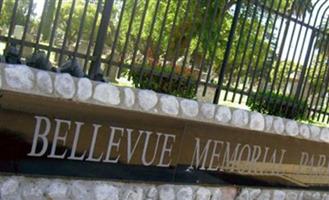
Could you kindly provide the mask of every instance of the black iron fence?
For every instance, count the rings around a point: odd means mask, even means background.
[[[0,0],[0,39],[3,49],[15,43],[23,60],[34,52],[42,50],[53,65],[60,66],[68,59],[76,59],[86,74],[93,78],[101,73],[113,82],[122,77],[130,81],[137,87],[146,88],[183,97],[206,99],[215,103],[222,102],[231,102],[248,106],[257,111],[294,118],[309,119],[329,123],[329,61],[329,24],[328,15],[329,3],[325,0],[97,0]]]

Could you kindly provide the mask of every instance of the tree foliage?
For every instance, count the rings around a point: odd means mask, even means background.
[[[15,25],[20,25],[24,26],[26,22],[26,17],[28,13],[29,8],[30,0],[24,0],[18,1],[18,5],[16,11],[14,11],[15,0],[5,0],[1,3],[3,3],[0,20],[0,26],[2,29],[7,28],[5,29],[9,29],[10,24],[13,17],[14,12],[15,14]],[[32,16],[30,20],[32,21],[34,18],[36,14],[35,13],[35,5],[36,4],[32,5],[32,9],[31,16]]]

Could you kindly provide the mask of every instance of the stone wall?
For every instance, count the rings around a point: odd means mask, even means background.
[[[244,110],[190,100],[162,94],[158,94],[149,90],[142,90],[123,87],[118,87],[107,83],[93,82],[86,78],[77,79],[67,74],[57,74],[50,72],[36,70],[23,65],[8,65],[0,64],[0,83],[1,89],[21,92],[25,93],[72,100],[78,102],[114,107],[142,112],[145,112],[190,120],[203,121],[210,123],[261,131],[265,133],[282,135],[316,141],[329,143],[329,129],[326,127],[319,127],[300,123],[295,121],[274,116],[265,115],[255,112],[251,112]]]
[[[0,64],[0,89],[63,99],[68,99],[73,101],[132,110],[173,117],[206,122],[210,123],[261,131],[267,134],[275,134],[328,143],[329,139],[329,128],[298,123],[295,121],[273,116],[264,115],[256,112],[251,112],[239,109],[233,109],[228,107],[199,102],[156,93],[149,90],[142,90],[115,86],[107,83],[93,82],[86,78],[76,79],[67,74],[58,74],[37,70],[21,65],[6,65]],[[158,199],[163,200],[218,200],[222,199],[227,200],[234,199],[295,200],[317,199],[322,200],[329,199],[329,193],[305,191],[259,189],[227,187],[208,187],[185,185],[164,185],[135,183],[113,182],[61,179],[39,178],[19,177],[10,175],[0,177],[0,199],[8,200],[13,199],[17,200],[24,199],[50,199],[54,200],[61,199],[92,199],[101,200],[134,199],[139,200],[143,199],[152,200]]]
[[[128,183],[84,180],[52,179],[21,177],[12,176],[10,177],[0,177],[0,199],[7,200],[93,200],[91,199],[100,200],[235,200],[314,200],[329,200],[329,193],[312,191],[282,190],[276,190],[248,188],[239,189],[234,187],[204,187],[189,185],[165,185]]]

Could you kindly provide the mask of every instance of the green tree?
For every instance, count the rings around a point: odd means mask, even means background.
[[[1,11],[0,26],[1,28],[5,28],[8,29],[10,25],[12,17],[14,12],[14,8],[15,0],[5,0],[1,3],[3,3],[3,6]],[[29,8],[30,0],[20,0],[22,1],[18,1],[18,5],[17,9],[15,13],[16,17],[15,18],[15,25],[20,25],[25,26],[26,18]],[[36,4],[32,5],[32,9],[31,16],[32,14],[31,21],[32,21],[35,16],[35,5]]]
[[[90,2],[88,6],[86,9],[86,14],[84,18],[85,19],[82,19],[85,9],[86,1],[84,0],[77,0],[74,6],[74,10],[72,16],[71,22],[69,25],[69,19],[70,13],[72,6],[73,6],[72,1],[68,1],[64,2],[61,8],[60,13],[58,29],[57,34],[57,39],[61,38],[65,35],[66,31],[68,31],[67,36],[67,41],[68,41],[66,46],[70,46],[76,43],[76,42],[80,28],[81,23],[83,23],[82,35],[81,39],[84,40],[89,40],[89,38],[95,17],[96,16],[97,4],[91,3]]]
[[[134,0],[127,0],[121,32],[121,44],[125,44],[128,37],[128,50],[135,50],[140,28],[144,28],[141,34],[140,43],[136,46],[144,53],[146,46],[149,48],[147,56],[153,56],[157,57],[168,52],[167,58],[173,62],[177,60],[179,57],[184,56],[184,51],[189,51],[188,55],[192,57],[192,61],[198,66],[205,51],[206,53],[205,58],[207,63],[216,45],[217,47],[215,61],[216,70],[218,69],[223,58],[225,47],[233,18],[231,8],[235,6],[236,0],[230,0],[227,4],[223,1],[192,0],[188,6],[188,1],[182,1],[174,0],[170,1],[164,0],[159,0],[139,1],[136,6]],[[251,41],[258,41],[256,49],[265,47],[267,44],[260,45],[262,39],[256,36],[256,28],[253,28]],[[236,44],[239,37],[244,37],[243,40],[246,40],[247,34],[243,35],[236,35],[233,48]],[[241,16],[246,12],[246,7],[249,1],[244,1]],[[258,35],[264,35],[264,24],[262,24]],[[160,51],[154,56],[154,52],[157,48],[160,41]],[[241,28],[242,20],[240,19],[238,24],[237,33]],[[274,7],[278,7],[280,0],[274,0]],[[248,14],[247,24],[251,24],[251,14]],[[263,3],[269,6],[271,1],[264,0]],[[141,25],[144,13],[145,13],[144,25]],[[175,24],[172,37],[170,38],[173,25]],[[285,3],[281,3],[280,9],[285,6]],[[176,16],[176,10],[179,5],[180,8]],[[221,23],[222,16],[224,16],[224,21]],[[169,52],[165,51],[169,45]],[[259,13],[256,17],[260,20]],[[125,34],[130,30],[130,35]],[[133,11],[134,5],[136,8],[134,13]],[[162,29],[163,24],[165,24],[164,28]]]

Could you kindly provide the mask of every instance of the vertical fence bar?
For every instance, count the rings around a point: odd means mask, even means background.
[[[242,44],[243,37],[240,36],[245,33],[245,28],[248,17],[248,15],[252,6],[250,5],[250,1],[248,1],[247,8],[246,12],[245,10],[245,15],[243,16],[243,20],[239,34],[240,35],[236,48],[234,57],[232,66],[231,67],[229,78],[227,85],[227,89],[224,96],[224,101],[226,101],[230,90],[230,85],[232,81],[233,77],[234,70],[236,69],[235,67],[237,63],[239,53],[243,53],[239,51],[241,50],[240,49]],[[207,78],[207,83],[209,80],[209,78]],[[205,96],[205,93],[204,94]]]
[[[149,63],[146,63],[148,58],[147,56],[148,49],[150,48],[152,37],[154,31],[154,27],[156,22],[156,17],[160,4],[160,0],[157,0],[156,7],[155,5],[154,17],[153,15],[150,29],[149,34],[147,38],[146,47],[145,47],[143,55],[144,55],[141,67],[139,70],[138,74],[139,74],[139,82],[140,84],[143,80],[143,76],[145,65]]]
[[[169,36],[168,44],[166,53],[167,52],[168,54],[168,50],[171,40],[171,39],[173,36],[173,32],[176,26],[176,23],[178,16],[179,11],[181,7],[182,0],[179,0],[175,11],[174,18],[171,28]],[[153,61],[152,66],[152,68],[150,74],[149,82],[148,84],[149,86],[152,82],[154,74],[155,63]],[[159,37],[157,49],[156,51],[158,52],[160,50],[160,46],[162,35],[161,38]],[[166,61],[167,53],[163,62],[163,66],[166,66]],[[187,4],[189,10],[189,8],[190,0],[189,0]],[[164,26],[160,28],[162,29],[164,28]],[[163,30],[160,32],[162,33]],[[165,25],[165,23],[162,24]],[[160,65],[162,64],[160,63],[159,63]],[[169,9],[169,4],[168,7]],[[167,12],[166,14],[168,14]],[[157,58],[158,60],[158,57]]]
[[[294,85],[297,75],[299,69],[298,68],[300,65],[302,57],[302,51],[300,51],[299,54],[299,58],[297,64],[296,70],[295,71],[295,75],[289,96],[290,98],[293,92],[294,86]],[[295,105],[296,103],[298,104],[297,108],[299,108],[299,102],[294,102],[297,100],[295,99],[299,99],[299,93],[302,91],[297,91],[296,89],[294,96],[293,95],[292,109],[291,111],[293,116],[295,112]],[[312,48],[312,42],[309,42],[309,45],[306,52],[306,55],[307,63],[310,56]],[[304,36],[302,45],[301,49],[305,49],[304,48],[306,44],[306,41],[308,33],[308,32],[310,29],[310,28],[307,28],[306,32],[304,32]],[[301,76],[304,76],[306,72],[306,66],[304,70],[304,65],[302,68]],[[311,29],[311,36],[310,41],[313,41],[314,39],[314,31]],[[307,24],[310,25],[312,17],[310,16]],[[314,8],[318,2],[314,5],[313,6],[312,11],[309,13],[313,13],[314,9]],[[285,112],[287,115],[288,109],[288,105]],[[299,49],[297,44],[295,50]],[[307,82],[307,78],[306,76],[306,80]],[[302,71],[305,70],[304,72]],[[311,3],[310,1],[309,3]]]
[[[264,4],[261,9],[262,9],[259,23],[257,28],[255,41],[252,48],[253,49],[251,55],[248,66],[248,69],[246,73],[245,82],[244,81],[242,92],[244,92],[245,86],[246,86],[249,72],[249,68],[250,69],[252,70],[250,86],[249,86],[247,94],[248,94],[247,98],[247,102],[252,92],[253,83],[257,72],[257,68],[259,63],[262,50],[262,48],[264,44],[266,38],[268,25],[269,25],[269,21],[271,17],[271,12],[268,13],[268,15],[265,26],[264,31],[259,48],[258,53],[256,57],[255,70],[253,70],[253,55],[256,49],[257,45],[257,39],[260,31],[261,23],[262,25],[262,20],[264,16],[265,9]],[[240,95],[239,103],[241,103],[243,98],[243,94]],[[274,1],[272,0],[270,11],[272,10],[274,3]]]
[[[239,100],[240,105],[242,103],[243,95],[248,80],[248,76],[250,69],[252,69],[254,53],[255,53],[257,43],[257,39],[259,35],[261,26],[262,24],[262,20],[264,15],[265,9],[263,4],[261,7],[261,13],[260,18],[256,29],[256,33],[254,41],[252,46],[252,50],[250,55],[249,57],[249,61],[247,67],[246,74],[244,78],[243,84]],[[251,30],[250,31],[251,33]]]
[[[280,93],[281,88],[284,84],[284,74],[286,70],[289,67],[287,67],[290,51],[291,48],[293,44],[293,37],[295,34],[297,23],[298,22],[295,22],[292,29],[290,41],[288,40],[289,41],[288,50],[285,57],[284,62],[283,69],[280,76],[279,83],[276,93],[276,95],[279,95]],[[283,97],[284,95],[285,97],[286,88],[285,86],[282,93],[282,97],[278,99],[279,98],[275,98],[273,99],[274,105],[274,110],[279,109],[280,111],[284,100]],[[284,41],[284,44],[287,40],[290,24],[292,20],[292,16],[291,15],[288,19],[285,29],[284,33],[286,37]],[[281,56],[283,52],[283,49],[285,46],[282,42],[281,44],[280,51],[282,51]],[[291,64],[288,70],[288,76],[289,78],[289,76],[291,72],[292,66]],[[276,66],[280,67],[281,62],[281,58]],[[288,82],[288,78],[287,79]]]
[[[203,94],[203,96],[205,96],[207,91],[211,76],[211,73],[214,65],[216,53],[217,53],[219,40],[221,39],[221,35],[219,34],[218,34],[216,40],[215,38],[215,43],[214,47],[211,52],[210,61],[209,67],[206,79],[206,83],[204,87]],[[218,33],[221,33],[225,16],[226,12],[226,8],[228,1],[226,0],[222,9],[220,13],[221,14],[220,19],[219,26],[217,32],[218,30]],[[248,1],[248,7],[247,9],[249,10],[249,5],[250,1]],[[245,20],[246,20],[248,14],[247,13],[248,11],[246,11],[246,17]],[[244,27],[244,26],[245,25],[241,26]],[[198,86],[197,87],[198,89]]]
[[[75,59],[80,45],[80,41],[83,33],[84,24],[86,16],[89,3],[89,0],[86,0],[84,7],[82,16],[81,17],[81,23],[79,29],[78,35],[75,48],[74,50],[73,59]]]
[[[162,85],[162,81],[164,77],[164,73],[166,65],[168,58],[168,54],[170,47],[171,40],[173,36],[175,28],[175,24],[173,24],[170,34],[170,35],[164,58],[164,59],[159,77],[159,85]],[[188,0],[186,10],[184,14],[183,21],[186,21],[188,17],[190,10],[191,8],[191,11],[193,7],[192,4],[192,0]],[[189,41],[184,55],[186,57],[188,53],[188,51],[190,47],[190,42],[192,38],[193,32],[194,31],[190,31],[188,35],[187,41]],[[192,12],[193,12],[192,19],[191,21],[192,25],[195,25],[195,14],[200,3],[200,1],[198,0]],[[172,61],[175,61],[177,57],[177,52],[179,51],[181,43],[178,41],[175,43],[174,60]],[[182,26],[180,30],[183,31],[183,27]]]
[[[309,117],[313,107],[313,103],[315,103],[313,113],[311,117],[312,118],[314,119],[317,111],[317,103],[318,105],[317,99],[320,97],[316,98],[317,87],[318,88],[319,86],[320,90],[318,96],[321,94],[322,88],[319,75],[321,75],[321,73],[324,68],[325,72],[324,73],[325,75],[327,68],[328,70],[327,63],[325,63],[325,55],[322,55],[322,60],[321,58],[320,64],[318,77],[316,79],[315,90],[314,88],[313,93],[309,109],[308,117]],[[326,39],[326,35],[325,33],[321,42],[321,45],[324,44],[324,51],[326,51],[329,47],[329,43]],[[318,58],[320,58],[321,56],[322,48],[320,48],[318,54]],[[328,23],[329,21],[327,20],[324,31],[325,30],[327,30],[329,23]],[[318,64],[318,62],[315,63]],[[319,61],[318,59],[316,60]],[[328,8],[329,10],[329,7]],[[324,16],[323,17],[324,19]]]
[[[264,60],[262,66],[260,77],[261,77],[258,83],[256,91],[252,98],[253,98],[252,101],[255,101],[258,97],[258,95],[262,86],[261,86],[266,67],[268,66],[272,66],[272,64],[271,65],[267,65],[268,60],[269,58],[271,46],[273,44],[272,41],[275,37],[275,33],[276,27],[275,27],[278,20],[278,12],[275,12],[275,16],[272,29],[270,34],[269,43],[267,47]],[[271,70],[269,69],[267,69],[268,71],[266,75],[265,84],[264,88],[268,87],[266,85],[268,82],[268,78]],[[282,4],[282,0],[280,0],[277,10],[279,10]],[[273,60],[274,53],[272,53],[271,62],[271,63],[273,62],[274,58]],[[277,41],[274,46],[276,46],[272,49],[276,49],[277,47]],[[282,26],[279,27],[282,28]],[[250,98],[249,96],[248,98]],[[280,30],[279,31],[280,33]]]
[[[282,33],[283,26],[284,22],[284,18],[282,16],[280,23],[280,27],[278,31],[278,36],[274,44],[274,50],[272,54],[271,61],[269,65],[269,66],[273,67],[273,65],[275,61],[276,54],[275,52],[278,47],[279,43],[279,39]],[[269,70],[267,74],[265,83],[264,88],[261,95],[260,100],[261,103],[264,99],[264,98],[268,101],[270,101],[270,98],[266,95],[268,84],[271,83],[271,79],[270,74],[271,74],[271,70]],[[276,66],[274,70],[274,76],[275,78],[278,72],[278,68],[277,65],[274,66]],[[289,5],[290,4],[286,4],[283,13],[286,13],[288,9]],[[274,85],[274,82],[271,86],[270,84],[271,89],[271,93],[272,93]],[[279,53],[279,58],[281,58],[281,56]],[[272,83],[274,81],[273,79]]]
[[[208,53],[208,50],[209,42],[206,42],[205,47],[203,48],[205,52],[203,52],[202,61],[201,59],[201,64],[198,75],[197,80],[195,84],[195,89],[194,93],[196,94],[198,90],[199,85],[201,81],[201,77],[203,69],[206,63],[206,57]],[[216,0],[215,3],[215,11],[213,15],[209,17],[211,17],[211,22],[210,24],[212,25],[208,31],[207,37],[211,37],[209,35],[209,32],[213,31],[213,27],[215,27],[216,18],[218,14],[219,10],[219,0]],[[190,83],[190,80],[194,77],[194,73],[193,69],[188,79]],[[184,68],[182,68],[182,72]],[[182,73],[181,74],[180,76],[182,76]],[[224,6],[225,7],[226,3]],[[216,39],[215,40],[217,43]]]
[[[247,37],[243,50],[243,54],[241,59],[240,64],[238,71],[237,79],[235,83],[235,86],[233,92],[232,103],[233,101],[234,103],[238,88],[238,87],[240,80],[242,71],[246,56],[246,51],[247,53],[249,43],[251,39],[251,34],[255,21],[258,7],[259,6],[255,5],[252,16],[251,23],[250,23]]]
[[[317,29],[315,28],[317,23],[320,12],[318,12],[322,9],[326,2],[324,2],[319,6],[313,25],[312,24],[311,27],[312,31],[310,41],[307,49],[306,58],[305,56],[303,67],[302,66],[301,78],[298,83],[295,95],[293,100],[293,104],[292,113],[296,112],[296,107],[299,108],[304,96],[304,93],[307,87],[303,87],[304,83],[307,84],[307,80],[311,72],[312,62],[313,59],[316,52],[314,46],[313,47],[314,43],[316,37]],[[313,71],[311,79],[311,85],[313,82],[314,77],[317,67],[317,65],[315,65],[314,71]],[[313,14],[314,9],[320,2],[321,1],[316,1],[316,2],[313,6],[312,11],[309,13]],[[307,98],[310,94],[310,89],[308,89],[306,97],[306,103],[308,100]],[[321,25],[323,22],[323,16],[320,23]],[[320,48],[322,48],[322,44],[321,43]],[[309,64],[310,63],[310,67],[307,67]]]
[[[21,41],[19,53],[20,56],[22,56],[24,45],[24,40],[25,42],[27,32],[29,28],[30,16],[31,18],[33,3],[35,1],[31,0],[30,0],[29,4],[28,11],[26,18],[25,23],[23,34]]]
[[[49,46],[47,50],[47,59],[51,58],[50,57],[51,52],[51,48],[53,45],[55,39],[56,31],[57,27],[60,14],[61,7],[62,5],[62,1],[64,0],[58,0],[57,6],[56,9],[55,17],[52,28],[50,37]]]
[[[160,35],[157,42],[155,53],[154,52],[155,57],[151,65],[151,69],[149,79],[147,85],[147,87],[150,87],[152,82],[152,80],[154,73],[155,66],[159,59],[159,54],[161,42],[163,37],[163,33],[165,28],[166,23],[169,10],[171,4],[171,0],[168,0],[167,4],[163,21],[161,25]],[[175,19],[173,20],[176,20],[177,16],[177,11],[175,14]],[[178,4],[177,9],[180,5],[181,1],[178,1],[179,5]]]
[[[329,71],[328,66],[329,58],[326,59],[326,64],[325,71],[322,84],[322,88],[321,86],[320,89],[318,97],[316,103],[317,108],[320,102],[320,109],[319,107],[317,121],[320,121],[320,118],[324,104],[324,100],[327,93],[329,81]],[[321,104],[320,101],[320,100],[322,97]],[[328,45],[326,50],[327,52],[328,47]],[[323,95],[322,93],[323,90]],[[328,41],[327,42],[328,44]]]
[[[46,14],[45,14],[48,2],[48,0],[45,0],[42,13],[41,19],[38,29],[36,40],[35,48],[35,52],[38,51],[39,47],[39,44],[41,39],[41,35],[44,24]]]
[[[210,0],[207,1],[207,6],[205,12],[205,14],[202,20],[202,23],[201,28],[199,31],[196,47],[193,53],[198,51],[198,50],[200,47],[202,39],[202,33],[205,31],[206,27],[205,27],[207,20],[211,4],[212,1]],[[170,74],[169,83],[169,87],[171,90],[171,87],[173,79],[173,70],[176,66],[176,59],[175,61],[172,70]],[[192,78],[190,75],[187,81],[188,86],[187,87],[188,92],[191,91],[192,84],[193,84],[191,80],[192,80]],[[192,63],[191,72],[193,72],[195,68],[195,62]],[[175,57],[178,58],[178,57],[179,56]],[[191,40],[190,43],[192,42]],[[186,54],[185,57],[187,56]],[[187,50],[188,52],[188,49]]]
[[[320,45],[318,52],[319,52],[316,57],[315,65],[311,81],[311,86],[314,82],[314,79],[316,79],[315,86],[316,89],[317,87],[320,79],[315,77],[318,66],[318,62],[319,63],[321,59],[320,60],[322,49],[325,48],[326,50],[328,44],[326,44],[323,42],[321,42]],[[311,116],[313,105],[314,100],[316,91],[314,91],[311,100],[310,105],[308,105],[308,109],[307,118],[310,118]],[[318,37],[315,37],[311,42],[311,43],[315,42],[315,38],[321,37],[321,32],[319,29],[318,33],[317,31]],[[311,88],[310,88],[307,93],[307,97],[309,97],[311,94],[312,93]],[[320,73],[323,66],[324,62],[320,62],[322,63],[319,67],[319,73]],[[325,26],[324,30],[326,30],[327,29],[329,24],[327,20]],[[323,16],[320,23],[322,26],[325,15]],[[315,111],[313,111],[312,117],[314,117]],[[315,47],[313,51],[317,51]],[[312,64],[312,62],[310,62],[310,67]],[[303,87],[303,84],[304,80],[303,80],[302,85]],[[329,8],[329,7],[326,9],[327,11]],[[325,39],[325,34],[324,37]],[[322,60],[324,60],[323,58]]]
[[[253,90],[253,86],[255,79],[255,77],[257,73],[260,60],[261,56],[262,51],[263,53],[263,48],[268,32],[267,34],[268,29],[272,14],[272,12],[274,4],[274,0],[272,0],[271,5],[268,11],[268,15],[265,26],[263,35],[262,37],[261,44],[260,44],[256,60],[256,64],[254,70],[252,74],[252,77],[250,85],[248,89],[248,94],[246,103],[249,99],[252,94]],[[266,49],[266,43],[264,48]],[[267,45],[270,46],[270,43]],[[264,7],[263,9],[265,9]],[[272,37],[271,35],[270,37]],[[281,2],[280,3],[281,5]]]
[[[124,63],[126,53],[128,46],[131,31],[135,16],[136,12],[137,4],[138,4],[138,0],[135,0],[133,6],[131,14],[129,23],[127,33],[126,31],[126,36],[124,44],[123,50],[121,53],[120,58],[121,56],[120,60],[118,74],[118,78],[120,75],[122,70],[122,66]],[[143,23],[147,10],[149,0],[146,0],[145,6],[144,8],[144,12],[142,17],[142,21],[140,25],[140,30],[139,28],[140,32],[143,28],[144,23]],[[137,40],[138,42],[140,38],[140,35]],[[136,48],[135,51],[137,52]],[[132,64],[131,67],[132,69]]]
[[[277,80],[277,77],[279,77],[279,87],[278,85],[276,94],[279,94],[280,89],[284,71],[285,71],[285,67],[283,70],[281,76],[280,75],[278,76],[281,60],[283,56],[283,51],[285,46],[284,43],[286,43],[288,34],[290,28],[289,26],[292,20],[293,11],[291,8],[290,12],[288,8],[289,7],[289,3],[287,3],[285,7],[285,9],[284,13],[285,15],[288,10],[289,12],[289,15],[282,18],[281,25],[282,26],[284,26],[283,25],[285,18],[288,18],[284,27],[284,29],[281,42],[279,42],[279,37],[277,43],[280,44],[277,61],[275,65],[273,80],[271,82],[271,86],[270,90],[269,95],[265,95],[266,89],[265,87],[264,90],[263,95],[266,96],[266,102],[270,103],[273,102],[275,103],[277,101],[276,97],[273,101],[272,96],[272,95],[274,92],[275,88],[275,84]],[[281,37],[282,29],[282,28],[281,26],[279,36],[280,35]],[[288,48],[289,50],[291,46],[291,41]],[[295,25],[293,28],[293,33],[295,30]],[[272,110],[275,110],[275,108],[272,108]]]
[[[144,9],[144,10],[141,21],[139,27],[139,31],[137,35],[137,38],[134,44],[134,50],[132,60],[130,65],[129,68],[130,71],[135,70],[132,68],[136,66],[135,65],[137,54],[139,50],[139,48],[140,42],[142,38],[142,34],[144,27],[144,23],[148,6],[149,0],[146,1],[148,2],[145,2]],[[130,81],[132,75],[130,72],[128,80],[129,79]],[[128,44],[126,40],[125,47],[126,50],[126,44]],[[120,71],[121,69],[121,64],[123,63],[120,63]],[[141,55],[144,56],[146,55]],[[124,59],[124,56],[123,57]]]
[[[1,14],[1,13],[3,5],[3,0],[0,0],[0,16]]]
[[[296,108],[295,104],[297,104],[297,108],[298,108],[300,104],[300,100],[302,100],[303,96],[302,88],[304,84],[303,85],[305,75],[307,68],[308,64],[310,60],[311,53],[313,46],[314,43],[313,42],[315,38],[315,33],[313,30],[311,37],[307,50],[306,56],[304,62],[301,73],[299,82],[298,83],[295,95],[293,100],[293,104],[292,113],[294,113]]]
[[[66,48],[68,37],[71,30],[72,22],[73,15],[76,4],[76,0],[72,0],[71,8],[70,10],[69,17],[67,22],[67,26],[66,28],[64,37],[61,49],[59,60],[59,66],[61,66],[63,62],[64,56],[64,51]]]
[[[116,47],[117,45],[120,33],[121,26],[125,9],[127,0],[123,0],[122,8],[121,11],[117,27],[115,34],[113,43],[111,49],[111,53],[109,58],[107,62],[108,62],[108,66],[106,72],[107,75],[109,75],[111,70],[113,60],[115,56]]]
[[[95,60],[92,61],[90,70],[89,71],[89,78],[94,79],[96,75],[100,72],[101,60],[102,53],[107,33],[108,26],[109,24],[113,6],[114,0],[105,0],[105,4],[103,9],[101,22],[99,28],[98,32],[95,46],[93,56]]]
[[[288,87],[290,76],[291,73],[293,72],[294,64],[295,57],[298,49],[298,44],[294,44],[296,45],[295,49],[293,53],[292,63],[290,63],[289,71],[288,72],[288,76],[284,87],[283,94],[280,99],[280,104],[279,108],[281,113],[282,109],[282,108],[284,104],[285,103],[287,104],[285,109],[284,112],[285,114],[286,112],[286,116],[292,116],[294,115],[290,115],[293,113],[291,109],[289,114],[289,108],[292,108],[289,106],[294,106],[292,105],[288,105],[291,103],[289,102],[284,102],[284,96],[286,96],[286,94]],[[296,79],[298,71],[299,63],[297,63],[295,72],[292,83],[290,92],[288,96],[290,98],[293,92],[294,82],[295,78]],[[298,31],[297,41],[300,41],[300,39],[302,31],[302,27],[301,25],[299,32]],[[303,18],[302,20],[304,23],[305,19],[307,10],[305,9],[303,13]],[[288,52],[285,65],[287,64],[288,60],[289,53]],[[298,23],[295,23],[295,27],[297,24]],[[293,41],[293,38],[290,39]],[[307,33],[306,31],[305,35]],[[293,34],[292,36],[293,37]]]
[[[230,54],[231,48],[233,41],[235,32],[238,22],[240,12],[242,4],[242,0],[238,0],[237,3],[235,10],[233,21],[231,27],[225,53],[224,56],[223,61],[219,74],[219,78],[214,98],[213,103],[218,104],[220,96],[221,90],[222,85],[228,61]]]
[[[13,8],[13,15],[11,17],[10,25],[8,33],[8,40],[6,46],[7,48],[10,42],[11,36],[13,33],[15,27],[16,21],[16,15],[17,11],[16,13],[18,6],[18,2],[20,1],[16,0]]]
[[[93,22],[91,31],[89,39],[88,46],[86,54],[85,63],[84,61],[84,66],[83,68],[85,73],[87,72],[87,68],[90,54],[92,45],[93,45],[93,40],[98,19],[101,7],[102,2],[99,1],[97,4],[96,12],[95,17]]]

